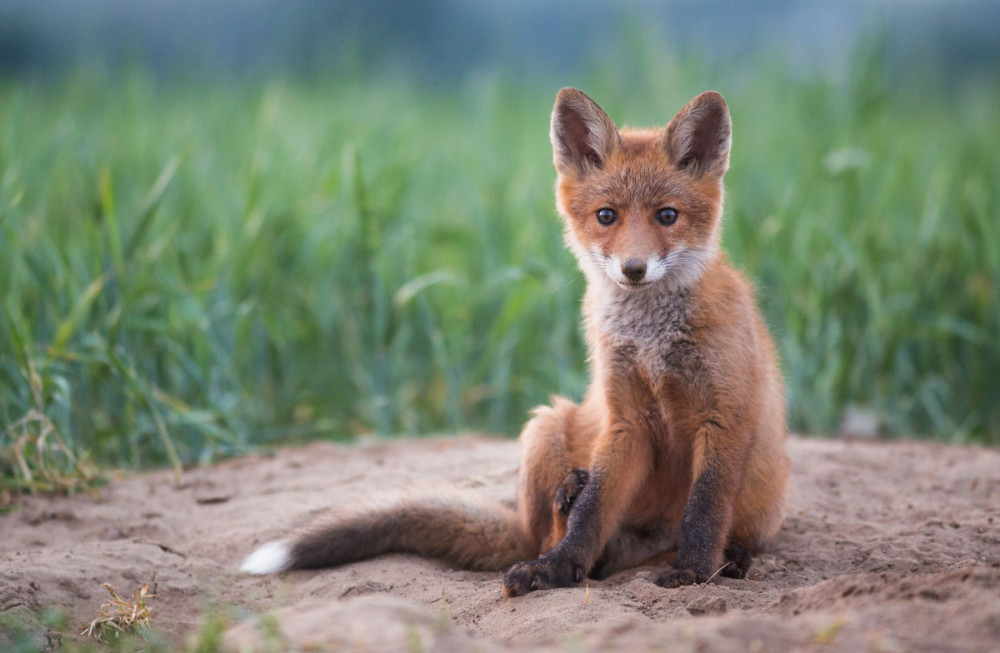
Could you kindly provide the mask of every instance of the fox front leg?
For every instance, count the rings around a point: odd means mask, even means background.
[[[692,487],[680,526],[678,544],[678,555],[673,567],[662,573],[654,582],[664,587],[676,587],[708,582],[719,568],[723,558],[723,552],[732,520],[733,506],[733,489],[732,474],[723,473],[719,460],[709,460]]]
[[[507,572],[504,579],[504,592],[506,596],[515,596],[537,589],[566,586],[582,579],[582,568],[554,560],[541,565],[541,560],[518,563]],[[566,527],[571,510],[589,480],[589,472],[585,469],[579,468],[571,471],[557,489],[553,501],[553,547],[561,541],[566,533]]]
[[[578,535],[583,531],[578,523],[574,524],[570,519],[579,504],[581,511],[591,511],[598,491],[587,470],[577,469],[572,472],[557,490],[553,507],[556,518],[566,524],[566,538],[558,532],[558,523],[554,523],[554,534],[560,535],[558,542],[550,551],[534,561],[527,561],[516,564],[505,575],[503,581],[503,594],[508,597],[519,596],[535,590],[569,586],[581,580],[587,572],[583,560],[586,556],[585,538]],[[570,544],[562,544],[569,539]],[[569,533],[576,533],[572,538]]]
[[[612,535],[618,530],[627,507],[631,503],[649,474],[652,457],[651,446],[648,438],[636,437],[630,422],[622,421],[612,426],[598,444],[588,477],[572,504],[568,518],[566,535],[549,551],[536,560],[515,565],[504,575],[503,594],[509,597],[522,595],[535,590],[569,586],[580,581],[587,575]]]

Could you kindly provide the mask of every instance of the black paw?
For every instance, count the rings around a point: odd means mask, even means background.
[[[665,571],[656,578],[655,583],[663,587],[671,588],[704,583],[708,581],[709,575],[690,569],[680,569],[672,568]]]
[[[576,498],[589,480],[589,472],[583,468],[578,468],[571,471],[557,489],[554,498],[555,509],[564,515],[568,515]]]
[[[723,577],[738,579],[742,579],[746,578],[752,563],[752,557],[749,550],[745,547],[735,542],[731,542],[724,551],[724,558],[728,564],[720,573]]]
[[[518,563],[509,569],[505,574],[503,580],[503,594],[507,597],[520,596],[536,590],[548,589],[560,587],[567,587],[581,580],[584,575],[583,567],[572,563],[564,558],[544,556],[538,560]]]

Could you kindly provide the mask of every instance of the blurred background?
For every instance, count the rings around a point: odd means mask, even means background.
[[[723,243],[731,259],[752,278],[784,362],[791,429],[808,433],[922,437],[1000,444],[1000,161],[1000,3],[985,1],[850,1],[674,2],[399,0],[0,0],[0,477],[9,487],[54,482],[87,464],[139,466],[209,460],[257,445],[313,438],[474,431],[516,435],[530,408],[558,392],[579,400],[588,382],[578,309],[584,283],[563,243],[553,202],[548,120],[555,92],[562,86],[582,87],[621,125],[662,125],[698,91],[719,89],[729,101],[735,128]]]

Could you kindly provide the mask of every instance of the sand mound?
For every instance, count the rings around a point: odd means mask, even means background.
[[[231,616],[226,642],[237,647],[277,638],[283,648],[446,651],[524,649],[758,651],[821,648],[825,650],[1000,650],[1000,451],[912,442],[884,443],[789,439],[794,479],[788,521],[772,548],[756,560],[749,580],[720,579],[712,585],[667,590],[651,583],[652,568],[629,569],[603,582],[505,600],[500,593],[500,574],[459,571],[435,561],[397,554],[332,570],[292,572],[270,577],[248,577],[235,571],[243,557],[261,543],[311,518],[325,507],[420,481],[443,482],[500,499],[511,499],[518,458],[516,442],[479,438],[401,441],[344,447],[321,443],[187,471],[179,488],[168,473],[157,472],[116,480],[103,490],[102,499],[29,497],[20,509],[0,518],[0,610],[30,621],[41,606],[61,606],[77,625],[90,621],[107,595],[100,583],[108,582],[129,593],[145,582],[156,585],[154,625],[179,644],[214,610]]]

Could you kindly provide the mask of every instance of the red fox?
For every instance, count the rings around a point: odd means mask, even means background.
[[[731,121],[723,96],[709,91],[696,97],[662,130],[620,130],[586,94],[568,87],[558,93],[551,121],[558,210],[564,222],[566,239],[588,282],[582,310],[590,355],[591,385],[581,404],[557,397],[551,406],[537,408],[520,436],[522,453],[516,509],[453,492],[412,492],[379,503],[333,512],[251,554],[241,567],[252,574],[341,564],[391,552],[411,552],[445,559],[464,568],[502,571],[505,596],[575,584],[586,577],[602,578],[623,568],[672,559],[673,563],[657,577],[657,584],[670,587],[710,581],[717,574],[745,578],[755,552],[776,534],[782,523],[788,468],[783,387],[774,348],[754,302],[751,284],[728,264],[720,248],[723,178],[729,164]]]

